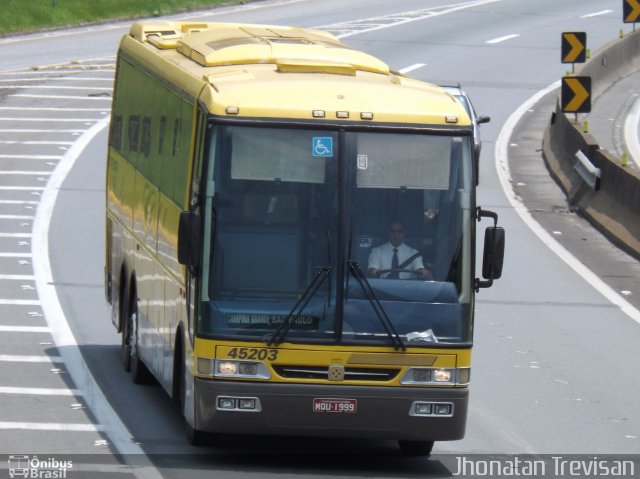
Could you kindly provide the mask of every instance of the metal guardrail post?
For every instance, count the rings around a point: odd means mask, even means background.
[[[580,175],[583,179],[594,191],[598,191],[600,187],[601,170],[594,165],[585,154],[578,150],[575,155],[578,160],[574,167],[574,168]]]

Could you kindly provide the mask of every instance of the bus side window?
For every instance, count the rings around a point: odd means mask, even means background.
[[[167,120],[166,116],[163,115],[160,119],[159,125],[158,140],[158,155],[162,155],[163,154],[163,150],[164,140],[166,128]]]
[[[181,119],[177,117],[174,121],[173,135],[172,148],[172,156],[175,156],[177,151],[179,147],[179,140],[181,129]]]
[[[140,115],[130,115],[128,121],[128,149],[132,152],[137,152],[139,148],[140,124]]]
[[[112,124],[111,137],[111,141],[112,147],[121,152],[122,144],[122,115],[117,115],[114,119]]]
[[[144,117],[142,124],[142,132],[141,151],[144,156],[147,157],[149,156],[151,148],[151,117]]]

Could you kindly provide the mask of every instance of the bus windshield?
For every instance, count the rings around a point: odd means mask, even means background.
[[[471,342],[471,241],[473,230],[470,137],[427,133],[352,132],[249,126],[218,126],[213,129],[207,178],[201,298],[202,302],[198,333],[205,336],[269,339],[284,323],[290,323],[285,340],[297,342],[324,340],[380,345],[391,342],[382,315],[386,316],[401,339],[411,346]]]

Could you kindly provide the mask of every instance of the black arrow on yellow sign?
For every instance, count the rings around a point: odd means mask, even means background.
[[[623,15],[624,23],[635,23],[640,22],[640,0],[623,0]]]
[[[578,76],[574,77],[562,77],[561,100],[562,111],[566,113],[589,113],[591,110],[591,77],[583,76]]]
[[[562,59],[562,63],[584,63],[586,60],[586,50],[587,34],[584,32],[562,32],[562,46],[561,51]]]

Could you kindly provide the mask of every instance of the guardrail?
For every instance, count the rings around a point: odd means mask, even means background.
[[[601,149],[596,140],[591,134],[582,132],[582,126],[563,113],[558,103],[550,123],[545,131],[543,141],[543,157],[551,175],[567,195],[570,204],[613,242],[635,257],[640,260],[640,174],[620,165],[620,160],[607,150]],[[577,75],[592,76],[592,102],[617,81],[640,69],[640,30],[608,43],[577,71]],[[595,171],[599,170],[598,182],[585,164],[576,161],[576,152],[580,152]],[[576,168],[577,163],[583,165]]]

